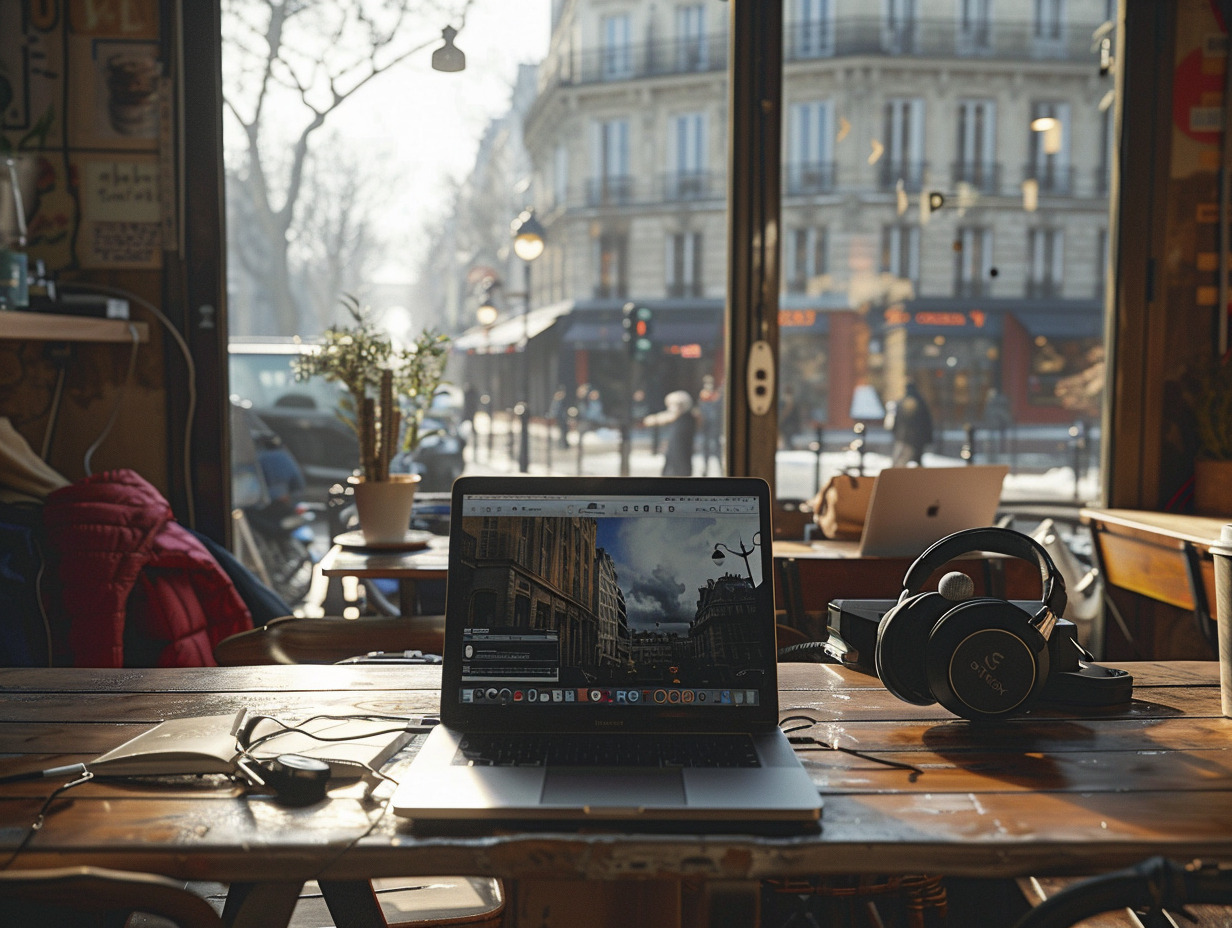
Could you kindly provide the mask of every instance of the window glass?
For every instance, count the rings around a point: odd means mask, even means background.
[[[309,0],[274,29],[267,0],[224,0],[230,323],[235,335],[315,339],[330,322],[346,321],[338,300],[352,293],[402,339],[430,326],[452,337],[448,376],[461,399],[453,423],[470,471],[557,473],[662,473],[680,467],[672,442],[691,441],[683,465],[694,473],[719,471],[723,454],[724,320],[728,246],[728,4],[720,0],[472,0],[429,4]],[[780,497],[808,499],[821,479],[847,467],[874,472],[889,461],[894,439],[885,419],[911,383],[929,406],[935,430],[921,463],[1005,462],[1014,469],[1005,492],[1073,499],[1067,439],[1074,424],[1097,433],[1108,184],[1115,144],[1092,35],[1105,13],[1097,0],[1035,0],[1031,3],[784,0],[781,223],[778,228],[780,434],[775,479]],[[545,232],[544,252],[528,264],[511,251],[510,221],[529,206]],[[464,71],[432,70],[447,25],[467,60]]]
[[[827,54],[806,55],[798,32],[815,8],[801,0],[787,5],[784,73],[784,166],[781,245],[780,382],[785,385],[775,483],[781,498],[808,499],[828,477],[845,470],[875,473],[893,461],[901,401],[910,387],[929,410],[933,431],[920,456],[922,466],[1009,465],[1004,498],[1074,502],[1097,494],[1109,179],[1115,150],[1109,76],[1101,77],[1094,33],[1107,17],[1108,3],[1046,0],[1017,5],[975,0],[930,5],[898,0],[832,11]],[[810,187],[798,169],[812,102],[825,99],[832,127],[832,184]],[[876,62],[873,79],[853,84],[849,69],[856,63]],[[824,229],[827,257],[812,256],[809,233]]]

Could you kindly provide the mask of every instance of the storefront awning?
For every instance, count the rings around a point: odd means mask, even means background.
[[[1040,300],[1021,298],[921,298],[892,304],[882,311],[886,328],[905,327],[909,335],[958,335],[1000,338],[1006,316],[1013,316],[1032,336],[1063,337],[1099,337],[1102,332],[1103,308],[1097,300]]]
[[[1102,311],[1092,312],[1088,310],[1076,312],[1042,312],[1015,314],[1028,332],[1033,336],[1041,336],[1051,338],[1101,338],[1103,334],[1103,318]]]
[[[573,301],[563,301],[535,309],[524,317],[519,313],[504,317],[490,327],[474,326],[453,340],[452,345],[455,350],[482,353],[491,352],[503,352],[512,346],[517,346],[527,339],[532,339],[546,331],[573,307]]]

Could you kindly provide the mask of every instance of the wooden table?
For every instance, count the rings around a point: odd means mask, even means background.
[[[902,590],[904,576],[915,558],[861,556],[857,540],[816,539],[809,542],[776,539],[773,546],[776,606],[787,611],[786,621],[815,638],[825,630],[819,624],[824,618],[829,602],[836,599],[896,599]],[[934,574],[937,579],[949,570],[962,570],[973,578],[977,595],[994,595],[1018,599],[1036,599],[1042,594],[1039,572],[1035,566],[1021,560],[999,556],[972,555],[945,565]],[[801,580],[804,616],[794,616],[783,582],[783,566],[787,560],[794,560]]]
[[[1106,584],[1192,614],[1198,622],[1185,624],[1191,630],[1214,618],[1215,588],[1210,546],[1217,544],[1226,518],[1133,510],[1085,508],[1079,515],[1090,527],[1102,575]],[[1180,636],[1164,610],[1145,609],[1134,630],[1146,656],[1166,658],[1203,654],[1203,647],[1195,654]]]
[[[900,703],[871,678],[829,665],[782,665],[780,683],[782,712],[819,719],[808,735],[868,756],[819,749],[802,755],[826,801],[821,834],[778,838],[734,834],[504,833],[467,837],[421,837],[346,786],[318,806],[290,810],[217,778],[170,784],[97,780],[64,793],[14,864],[22,868],[90,864],[233,884],[226,918],[233,925],[280,925],[304,880],[319,878],[326,886],[352,887],[372,877],[453,873],[504,877],[511,894],[512,925],[570,924],[568,899],[586,899],[587,914],[628,912],[629,899],[654,900],[657,925],[724,923],[723,914],[754,903],[761,878],[821,874],[929,874],[988,877],[1088,873],[1129,865],[1152,855],[1232,861],[1232,722],[1220,714],[1217,666],[1212,662],[1125,664],[1136,678],[1135,700],[1125,710],[1085,716],[1041,709],[987,729],[957,720],[938,708]],[[438,708],[439,669],[356,665],[167,670],[0,669],[0,775],[86,761],[168,717],[235,712],[239,707],[301,718],[323,705],[349,702],[370,712],[418,715]],[[0,785],[0,862],[9,859],[57,779]],[[414,751],[408,748],[387,768],[396,778]],[[541,903],[548,895],[558,903],[545,923]],[[874,759],[913,765],[919,774],[877,763]],[[570,881],[593,881],[580,894]]]
[[[352,577],[374,579],[396,579],[399,583],[399,605],[405,615],[413,614],[417,600],[417,584],[424,580],[444,580],[448,575],[448,536],[434,536],[426,548],[404,551],[395,551],[345,546],[335,543],[322,559],[319,566],[322,575],[328,578]]]

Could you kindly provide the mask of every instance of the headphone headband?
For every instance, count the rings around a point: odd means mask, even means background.
[[[903,579],[904,590],[900,597],[900,601],[919,592],[935,570],[949,561],[964,554],[983,551],[1004,555],[1035,563],[1039,567],[1043,592],[1041,598],[1044,608],[1035,618],[1043,619],[1046,611],[1059,618],[1063,614],[1067,601],[1064,580],[1046,550],[1030,536],[1008,528],[982,527],[959,531],[937,541],[924,551],[911,565]]]

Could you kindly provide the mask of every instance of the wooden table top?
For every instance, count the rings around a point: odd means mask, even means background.
[[[1223,526],[1229,523],[1229,518],[1140,510],[1085,508],[1080,511],[1080,516],[1085,522],[1111,526],[1153,541],[1169,540],[1177,542],[1188,542],[1204,549],[1218,544]]]
[[[336,544],[325,554],[320,564],[321,573],[327,577],[347,576],[392,579],[406,579],[421,580],[446,578],[448,570],[448,536],[435,536],[426,548],[403,551],[348,547]]]
[[[335,790],[330,801],[304,809],[287,809],[218,777],[169,782],[98,780],[76,787],[52,804],[46,823],[17,858],[16,867],[91,864],[152,871],[189,879],[251,880],[256,860],[264,880],[355,879],[384,875],[460,873],[530,879],[553,877],[597,879],[682,875],[728,880],[825,873],[921,873],[993,876],[1090,872],[1127,865],[1152,855],[1232,860],[1232,722],[1221,715],[1216,663],[1184,662],[1124,664],[1135,676],[1135,699],[1123,710],[1084,713],[1039,709],[992,727],[973,726],[939,709],[900,703],[871,678],[832,665],[783,664],[780,679],[782,715],[806,715],[819,721],[806,733],[831,746],[859,750],[867,757],[823,748],[801,755],[825,799],[821,834],[780,838],[728,835],[499,833],[477,837],[419,837],[352,786]],[[0,776],[89,760],[166,718],[235,712],[240,707],[291,718],[343,703],[369,713],[420,715],[438,710],[439,668],[350,665],[150,670],[0,669]],[[0,861],[7,861],[59,779],[0,785]],[[417,741],[386,768],[395,777],[409,763]],[[918,774],[876,760],[913,765]]]

